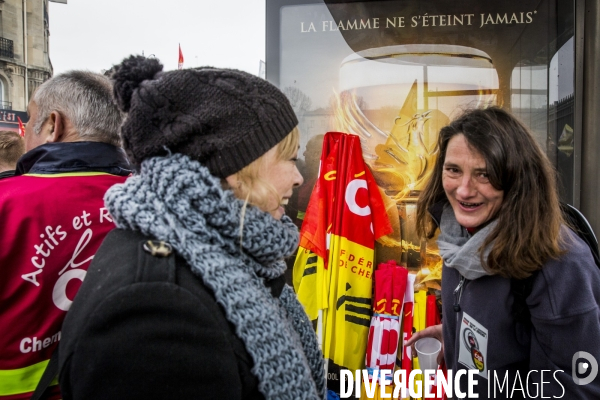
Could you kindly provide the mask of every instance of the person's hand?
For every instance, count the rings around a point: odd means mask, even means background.
[[[442,364],[444,360],[444,346],[442,328],[442,324],[431,326],[423,330],[417,332],[413,334],[411,338],[405,342],[405,346],[411,346],[411,354],[415,355],[416,351],[414,345],[419,339],[429,337],[435,338],[441,342],[441,350],[437,358],[438,365]]]

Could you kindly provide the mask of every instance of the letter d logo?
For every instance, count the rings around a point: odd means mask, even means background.
[[[584,351],[580,351],[575,353],[572,359],[572,376],[575,384],[580,385],[586,385],[592,382],[596,377],[598,373],[598,362],[591,354]],[[591,370],[589,374],[586,378],[580,378],[576,375],[580,374],[581,375],[585,373],[591,366]],[[579,362],[579,366],[577,361],[584,358],[587,362],[583,363]]]

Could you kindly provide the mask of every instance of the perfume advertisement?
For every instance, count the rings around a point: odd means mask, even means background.
[[[299,156],[305,183],[298,194],[297,205],[291,212],[302,217],[317,173],[323,134],[331,130],[355,134],[361,138],[363,156],[384,194],[389,214],[396,213],[394,233],[380,241],[378,254],[385,259],[394,258],[425,276],[416,282],[436,287],[441,265],[433,239],[430,244],[420,243],[414,231],[415,201],[429,176],[436,153],[437,132],[465,109],[497,105],[513,112],[530,128],[561,174],[568,178],[572,168],[573,124],[565,110],[573,96],[574,50],[573,31],[574,1],[536,0],[485,2],[475,0],[389,1],[352,2],[267,0],[267,79],[277,84],[290,99],[300,121],[301,140]]]

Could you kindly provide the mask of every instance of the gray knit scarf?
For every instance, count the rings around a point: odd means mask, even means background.
[[[164,157],[156,157],[143,161],[139,175],[131,177],[123,184],[113,186],[105,196],[106,205],[119,228],[134,230],[170,243],[191,267],[192,271],[213,291],[217,302],[225,309],[226,318],[235,326],[236,335],[241,338],[254,362],[252,372],[259,380],[258,389],[268,399],[325,399],[325,387],[323,359],[313,327],[291,288],[286,285],[279,298],[274,298],[264,283],[264,279],[271,279],[281,276],[286,268],[283,258],[291,254],[298,245],[298,230],[289,218],[284,217],[279,221],[255,207],[248,206],[245,213],[241,243],[240,238],[240,217],[244,202],[237,199],[231,191],[222,189],[219,179],[212,176],[207,168],[180,153]]]
[[[464,278],[471,280],[479,278],[486,275],[492,275],[481,265],[480,254],[480,249],[488,234],[490,234],[497,224],[497,219],[491,222],[471,236],[457,221],[451,205],[447,204],[444,207],[440,223],[440,234],[437,240],[438,248],[446,266],[456,269]],[[486,260],[491,248],[491,244],[484,250],[484,260]]]

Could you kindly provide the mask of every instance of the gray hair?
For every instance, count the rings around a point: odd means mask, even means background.
[[[45,82],[37,89],[32,98],[37,107],[37,119],[33,128],[35,133],[39,134],[44,123],[53,111],[58,111],[73,124],[80,138],[85,140],[101,142],[120,146],[119,128],[123,119],[123,115],[118,109],[112,97],[112,85],[109,79],[101,74],[85,71],[71,71],[58,75]]]

